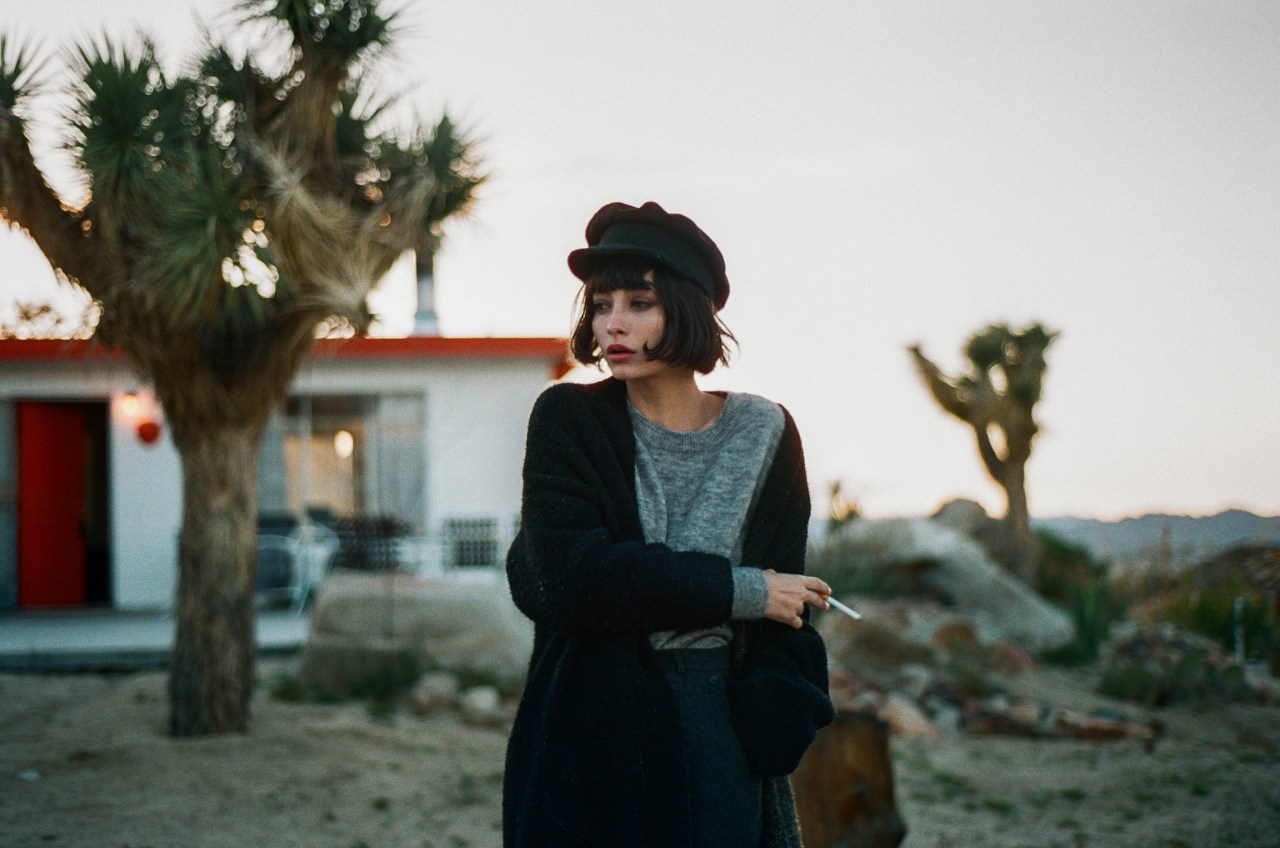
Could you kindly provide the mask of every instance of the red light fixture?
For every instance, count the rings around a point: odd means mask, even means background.
[[[157,421],[148,419],[138,423],[136,427],[136,435],[141,442],[146,445],[152,445],[159,440],[162,433],[161,425]]]

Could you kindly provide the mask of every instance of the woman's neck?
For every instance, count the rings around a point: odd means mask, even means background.
[[[671,430],[689,432],[705,429],[717,420],[724,406],[725,398],[719,395],[703,392],[696,384],[692,371],[686,372],[670,372],[645,379],[628,380],[626,384],[628,398],[633,407],[646,418]]]

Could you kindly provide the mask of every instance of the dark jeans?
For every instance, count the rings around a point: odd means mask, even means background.
[[[730,670],[729,648],[660,650],[656,652],[676,699],[683,729],[686,769],[690,780],[695,848],[757,848],[760,842],[762,785],[760,780],[749,774],[740,743],[732,727],[726,685]]]

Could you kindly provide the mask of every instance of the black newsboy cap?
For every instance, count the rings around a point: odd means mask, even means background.
[[[593,215],[586,228],[587,247],[572,251],[568,257],[568,266],[575,276],[584,281],[604,262],[623,257],[651,260],[696,283],[720,310],[727,302],[730,286],[726,275],[723,255],[713,241],[687,216],[667,212],[657,203],[651,201],[637,207],[618,202],[607,204]]]

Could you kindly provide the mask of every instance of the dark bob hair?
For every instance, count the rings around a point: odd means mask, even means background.
[[[675,274],[667,268],[641,260],[622,260],[603,265],[590,274],[583,287],[578,319],[570,340],[571,351],[576,360],[584,364],[598,364],[603,356],[592,329],[594,295],[629,289],[653,290],[663,308],[665,323],[663,335],[656,348],[645,347],[644,353],[649,357],[675,366],[689,367],[701,374],[708,374],[719,364],[729,364],[728,342],[736,345],[736,339],[718,316],[710,299],[696,283]],[[644,278],[651,271],[653,283]]]

